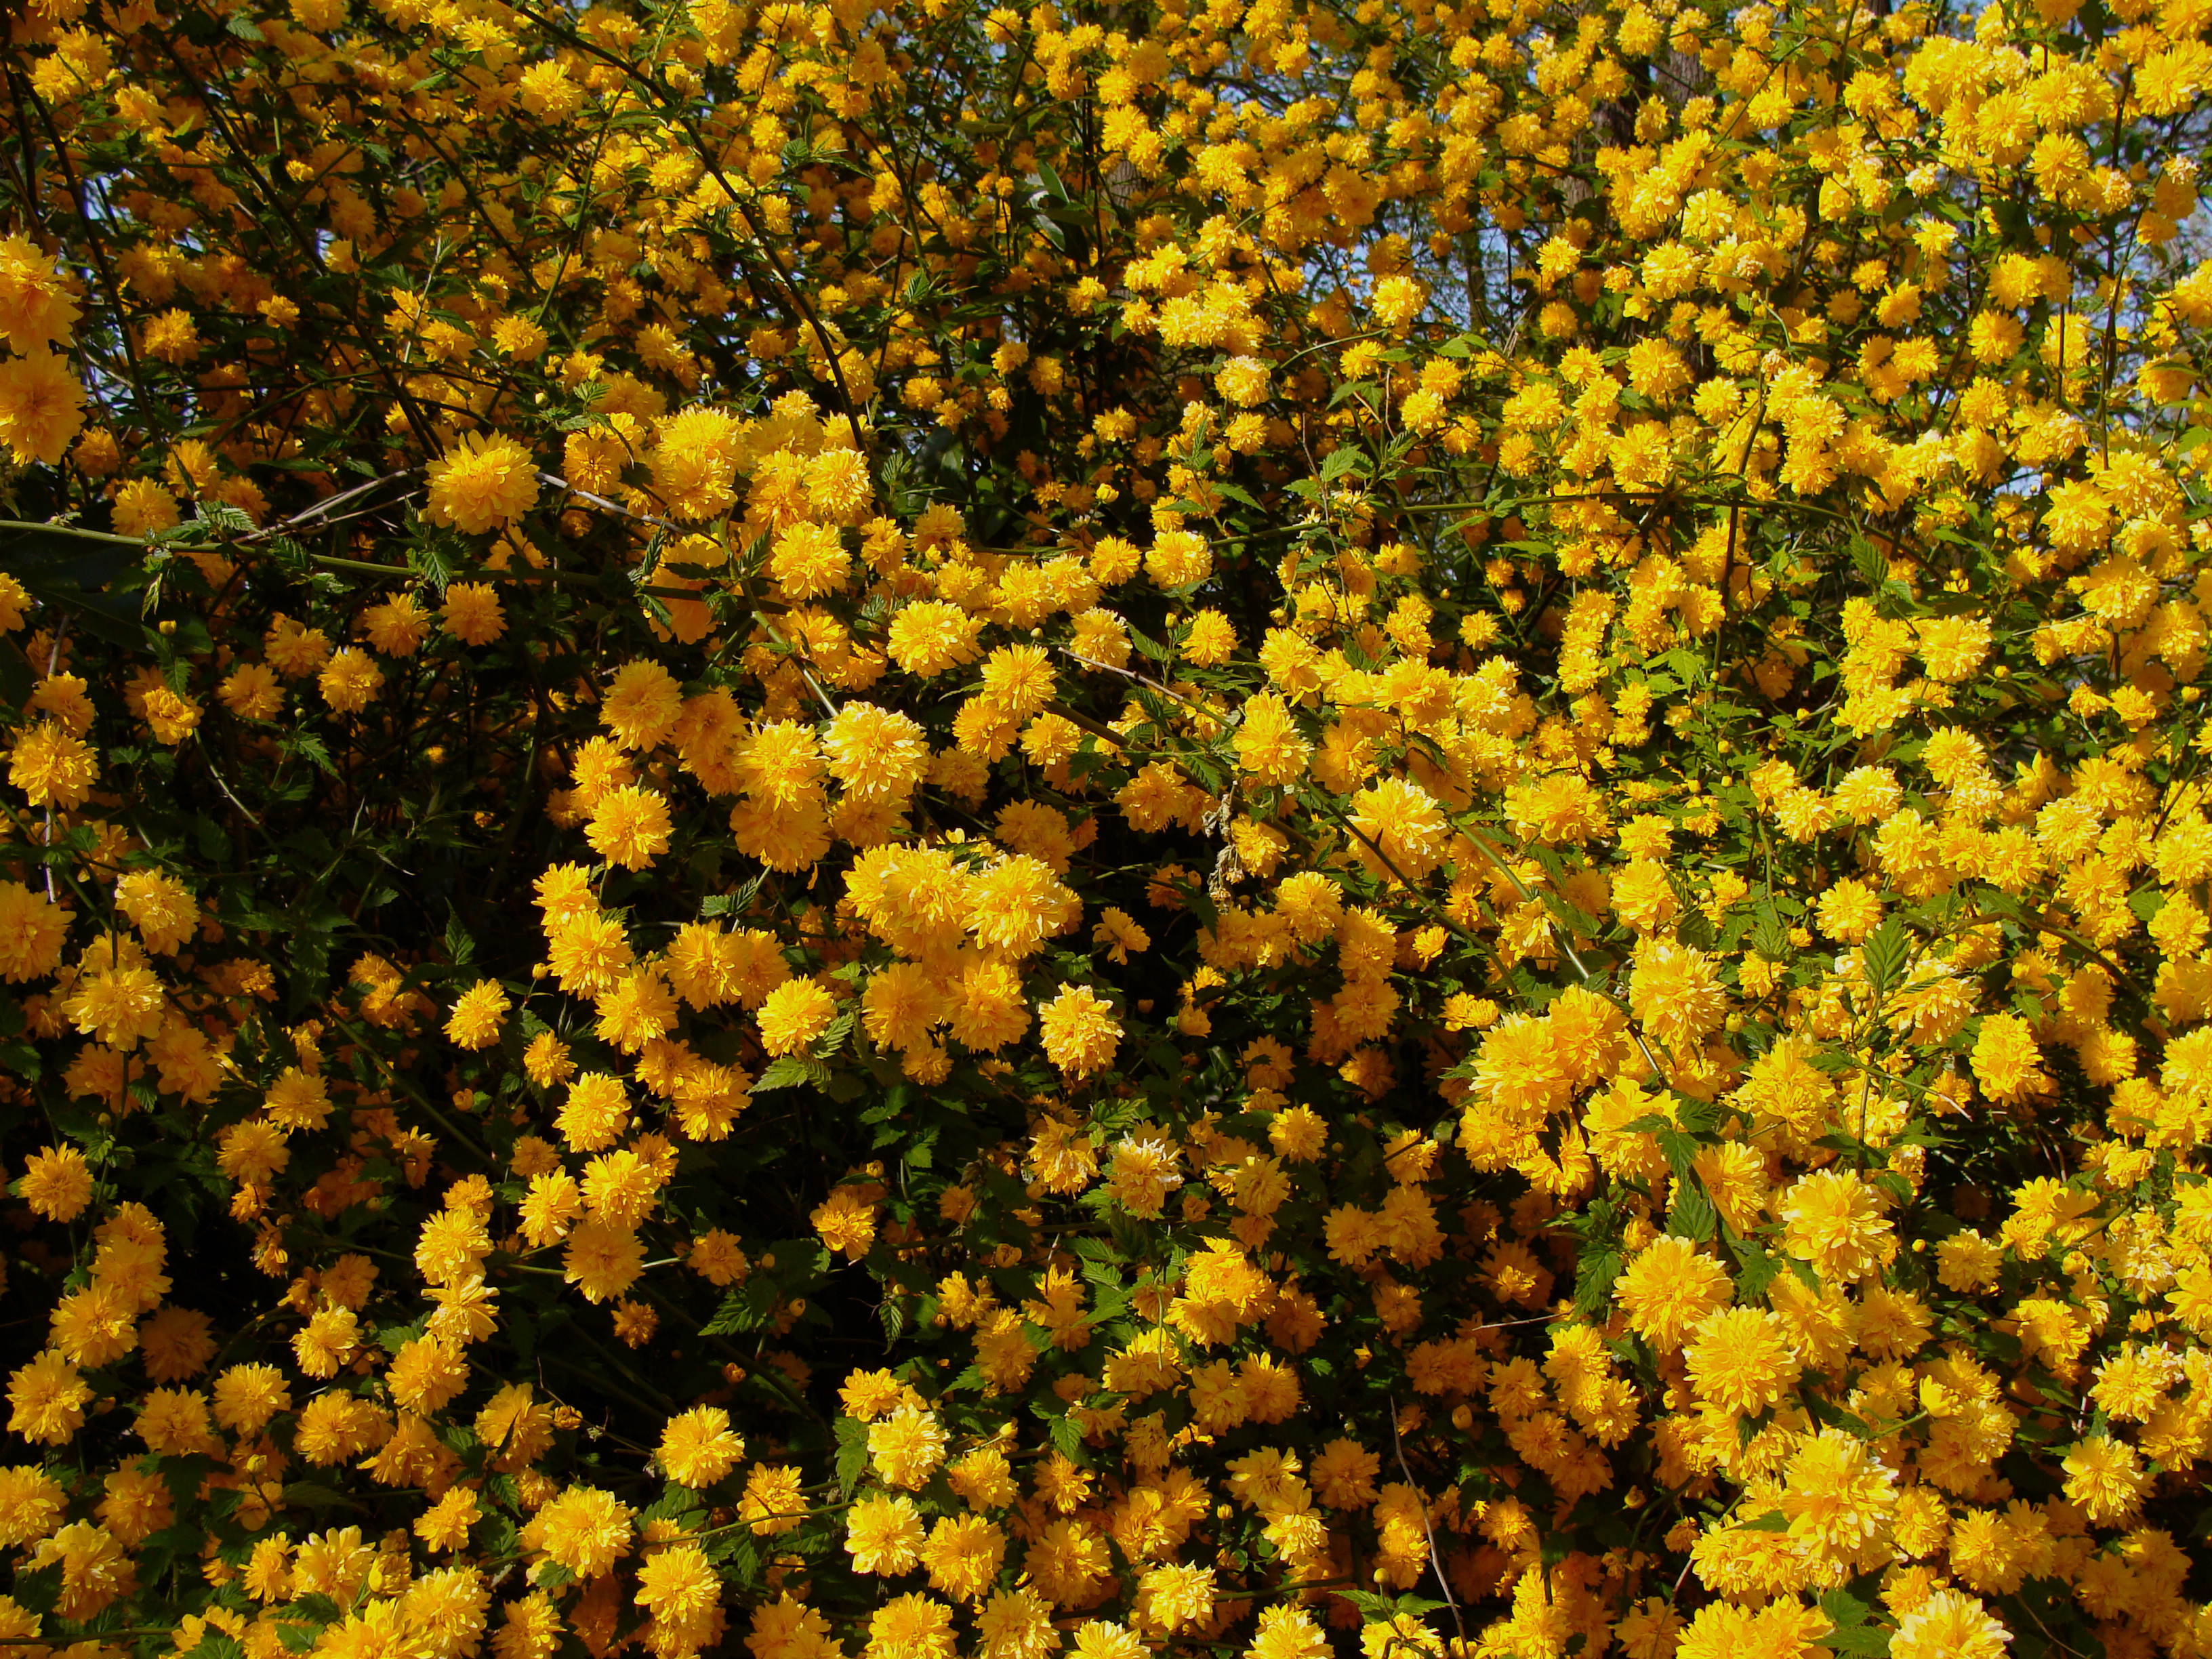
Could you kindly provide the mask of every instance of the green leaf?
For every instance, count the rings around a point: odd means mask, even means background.
[[[841,1498],[848,1498],[868,1467],[869,1455],[866,1442],[867,1425],[854,1418],[842,1416],[835,1421],[834,1429],[836,1442],[836,1474]]]
[[[1870,1611],[1869,1606],[1840,1588],[1824,1592],[1819,1599],[1821,1609],[1838,1627],[1844,1627],[1865,1624]]]
[[[700,1328],[702,1336],[725,1335],[754,1330],[768,1322],[779,1298],[774,1280],[757,1277],[727,1292],[714,1316]]]
[[[1880,1656],[1890,1654],[1893,1632],[1881,1626],[1863,1625],[1839,1627],[1820,1639],[1823,1644],[1839,1653]]]
[[[1698,1146],[1693,1137],[1671,1124],[1663,1123],[1655,1133],[1655,1139],[1678,1183],[1686,1186],[1692,1183],[1692,1172]]]
[[[1901,981],[1911,948],[1911,937],[1895,916],[1886,919],[1862,945],[1862,958],[1869,981],[1877,997],[1885,994]]]
[[[338,776],[338,769],[323,741],[312,732],[298,730],[280,741],[285,753],[305,756],[318,769],[332,777]]]
[[[1594,1321],[1602,1315],[1612,1299],[1613,1282],[1625,1269],[1625,1261],[1617,1249],[1585,1250],[1578,1267],[1573,1304],[1577,1312],[1583,1319]]]
[[[436,594],[442,597],[449,582],[459,573],[460,562],[459,550],[445,533],[426,532],[419,534],[407,547],[408,564],[423,576]]]
[[[1702,1242],[1712,1238],[1717,1228],[1718,1216],[1716,1208],[1700,1186],[1692,1180],[1678,1178],[1668,1218],[1668,1230],[1678,1236]]]
[[[287,1485],[283,1491],[285,1504],[307,1509],[325,1510],[356,1509],[360,1506],[350,1498],[334,1488],[314,1482],[298,1482]]]
[[[830,1080],[830,1068],[821,1061],[799,1056],[785,1055],[774,1060],[750,1088],[754,1094],[796,1086],[823,1087]]]

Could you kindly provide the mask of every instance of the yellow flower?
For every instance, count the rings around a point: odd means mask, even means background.
[[[946,1433],[934,1413],[925,1408],[908,1405],[869,1425],[866,1437],[867,1451],[877,1474],[889,1485],[910,1490],[921,1486],[945,1460]]]
[[[1638,951],[1627,994],[1631,1007],[1649,1032],[1673,1047],[1694,1042],[1720,1025],[1726,1012],[1727,997],[1709,959],[1693,947],[1659,939]]]
[[[983,1659],[1042,1659],[1058,1650],[1060,1643],[1052,1624],[1052,1604],[1027,1587],[994,1593],[976,1617],[977,1632],[981,1638]]]
[[[92,1397],[92,1389],[81,1380],[75,1366],[58,1352],[50,1351],[39,1355],[11,1375],[7,1393],[11,1410],[8,1430],[35,1444],[57,1445],[66,1443],[84,1422],[83,1407]]]
[[[649,751],[667,738],[675,730],[684,708],[680,684],[658,663],[640,659],[623,665],[612,677],[600,702],[600,720],[626,750]]]
[[[48,805],[66,809],[82,805],[98,775],[96,754],[90,745],[52,720],[40,720],[19,737],[10,755],[9,784],[23,791],[32,805]]]
[[[2092,1522],[2106,1526],[2121,1521],[2133,1512],[2148,1488],[2151,1478],[2133,1447],[2100,1433],[2076,1443],[2069,1449],[2063,1462],[2067,1498],[2083,1506]]]
[[[385,678],[382,670],[367,653],[349,646],[334,653],[322,668],[318,683],[322,696],[334,712],[343,714],[356,713],[367,707],[380,691]]]
[[[479,646],[494,642],[505,633],[507,622],[495,588],[485,583],[454,583],[447,587],[440,613],[443,629],[467,645]]]
[[[1794,1258],[1810,1262],[1823,1280],[1833,1285],[1850,1285],[1876,1272],[1890,1246],[1891,1224],[1882,1213],[1881,1196],[1854,1171],[1829,1170],[1805,1176],[1784,1193],[1775,1212],[1785,1227],[1784,1247]]]
[[[1240,769],[1263,784],[1279,787],[1295,782],[1304,773],[1312,747],[1300,732],[1285,701],[1276,691],[1264,691],[1249,699],[1243,705],[1233,741]]]
[[[1742,1308],[1711,1314],[1693,1326],[1686,1356],[1688,1375],[1700,1398],[1726,1411],[1753,1414],[1776,1402],[1799,1376],[1800,1358],[1782,1321],[1764,1309]]]
[[[543,1550],[551,1559],[580,1577],[591,1577],[608,1571],[629,1549],[633,1535],[633,1511],[610,1493],[590,1486],[572,1486],[540,1509],[522,1530],[521,1539],[526,1547]]]
[[[758,1014],[763,1045],[771,1055],[793,1054],[804,1051],[828,1028],[836,1012],[836,1000],[828,989],[812,980],[792,980],[775,988],[762,1006]]]
[[[920,1554],[932,1588],[951,1598],[971,1602],[979,1601],[996,1577],[1005,1556],[1007,1540],[999,1527],[982,1516],[943,1517],[935,1522]]]
[[[425,468],[429,488],[426,516],[434,524],[451,526],[470,534],[487,533],[513,522],[533,507],[540,492],[536,468],[527,451],[512,437],[471,433]]]
[[[1047,1054],[1065,1077],[1073,1080],[1087,1077],[1109,1066],[1122,1030],[1109,1004],[1087,988],[1063,984],[1059,995],[1039,1008],[1040,1039]]]
[[[587,1218],[570,1233],[564,1249],[564,1279],[578,1285],[587,1300],[597,1304],[622,1294],[636,1280],[644,1263],[644,1248],[633,1231]]]
[[[1786,1466],[1779,1510],[1789,1521],[1791,1537],[1805,1540],[1820,1556],[1842,1563],[1850,1564],[1884,1539],[1897,1506],[1897,1474],[1876,1460],[1863,1440],[1845,1430],[1826,1429],[1801,1444]]]
[[[0,359],[0,439],[5,439],[17,464],[52,465],[59,461],[82,425],[83,387],[66,361],[42,349],[33,349],[23,356]],[[119,533],[137,533],[118,525]]]
[[[481,1049],[497,1042],[500,1024],[513,1004],[497,981],[483,980],[473,986],[456,1001],[445,1028],[448,1039],[463,1048]]]
[[[634,871],[645,868],[671,846],[672,825],[665,799],[656,791],[632,785],[611,790],[594,805],[586,830],[586,838],[595,852],[610,863]]]
[[[428,635],[430,617],[410,594],[403,594],[364,611],[358,625],[360,634],[380,653],[402,658],[414,654]]]
[[[1970,1057],[1976,1080],[1993,1101],[2003,1103],[2044,1091],[2051,1086],[2051,1079],[2040,1066],[2040,1051],[2026,1021],[2011,1013],[1994,1013],[1984,1018]]]
[[[720,1579],[702,1550],[695,1543],[666,1544],[651,1552],[638,1570],[635,1603],[651,1613],[653,1623],[648,1639],[661,1659],[687,1659],[717,1634]]]
[[[925,1538],[922,1524],[912,1498],[879,1492],[860,1498],[847,1513],[845,1547],[853,1559],[854,1570],[863,1573],[896,1576],[911,1569],[917,1563]]]
[[[867,1651],[872,1659],[951,1659],[955,1650],[951,1608],[927,1596],[910,1593],[893,1599],[873,1613],[869,1622]]]
[[[1975,1597],[1956,1590],[1941,1589],[1901,1618],[1889,1649],[1893,1659],[2002,1659],[2012,1635]]]
[[[1717,1261],[1700,1253],[1692,1240],[1664,1236],[1638,1252],[1613,1285],[1613,1291],[1634,1330],[1662,1351],[1678,1347],[1692,1326],[1729,1303],[1733,1294],[1727,1273]]]
[[[69,282],[52,258],[24,236],[0,237],[0,335],[13,352],[28,356],[52,343],[67,344],[71,339],[80,309],[70,292]]]
[[[75,1219],[88,1204],[93,1192],[93,1177],[85,1158],[75,1147],[47,1147],[28,1158],[17,1191],[25,1203],[35,1212],[52,1221],[65,1223]]]
[[[87,975],[62,1003],[61,1012],[81,1032],[109,1048],[129,1049],[160,1030],[166,1013],[165,993],[158,977],[143,967],[122,966]]]
[[[726,1476],[744,1455],[744,1442],[732,1430],[728,1413],[718,1407],[696,1407],[668,1419],[658,1450],[658,1462],[669,1478],[681,1485],[696,1489],[713,1486]]]

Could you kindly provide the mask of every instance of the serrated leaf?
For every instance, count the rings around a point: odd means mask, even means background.
[[[1885,920],[1862,944],[1862,960],[1869,983],[1877,996],[1885,994],[1901,981],[1911,947],[1911,937],[1895,916]]]
[[[774,1060],[750,1087],[754,1094],[795,1086],[823,1087],[830,1079],[830,1068],[820,1061],[804,1057],[787,1055]]]
[[[773,1281],[757,1278],[727,1292],[714,1316],[701,1328],[701,1335],[725,1335],[755,1330],[768,1321],[778,1297]]]
[[[1353,445],[1340,445],[1323,458],[1320,476],[1324,483],[1333,482],[1358,470],[1364,472],[1367,457],[1364,451]]]
[[[1584,1253],[1578,1268],[1573,1303],[1577,1314],[1585,1319],[1594,1321],[1602,1315],[1612,1298],[1613,1283],[1625,1269],[1625,1261],[1617,1250],[1610,1249]]]
[[[836,1442],[836,1473],[841,1499],[849,1496],[867,1468],[869,1455],[866,1442],[866,1425],[856,1419],[841,1415],[833,1425]]]
[[[1841,1589],[1832,1589],[1820,1595],[1820,1605],[1824,1613],[1839,1628],[1865,1624],[1871,1610],[1869,1605]]]
[[[1687,1186],[1692,1183],[1692,1173],[1698,1148],[1694,1138],[1669,1122],[1654,1132],[1655,1139],[1678,1183]]]
[[[461,923],[457,912],[449,910],[449,920],[445,934],[445,948],[449,961],[456,967],[466,967],[472,962],[475,953],[475,940]]]
[[[1890,1654],[1893,1632],[1881,1626],[1863,1625],[1838,1628],[1820,1639],[1823,1644],[1838,1652],[1880,1657]]]
[[[1716,1207],[1696,1181],[1678,1179],[1668,1216],[1668,1230],[1677,1236],[1702,1243],[1713,1237],[1717,1229],[1719,1218]]]

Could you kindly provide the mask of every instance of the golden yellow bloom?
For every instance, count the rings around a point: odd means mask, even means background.
[[[426,514],[433,522],[472,534],[486,533],[514,522],[533,506],[540,491],[536,468],[527,451],[510,436],[473,433],[465,435],[458,445],[428,464],[425,474],[429,488]]]

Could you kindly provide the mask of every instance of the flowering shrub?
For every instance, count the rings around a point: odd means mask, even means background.
[[[746,1651],[753,1659],[1409,1656],[2199,1655],[2212,1650],[2203,1467],[2212,1455],[2212,830],[2205,791],[2211,274],[2196,211],[2212,31],[2204,0],[1718,9],[1706,0],[1152,0],[1008,9],[716,0],[37,0],[11,15],[0,151],[0,1122],[8,1364],[0,1644],[29,1659],[514,1659]]]

